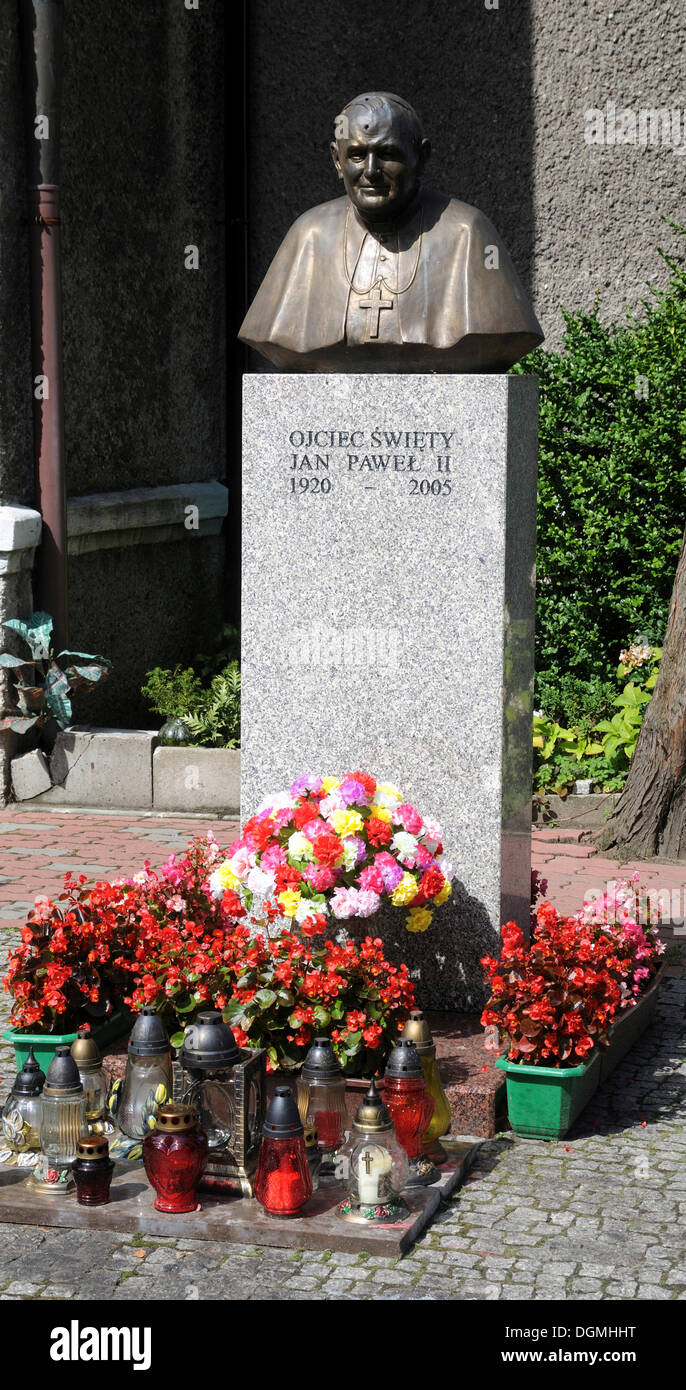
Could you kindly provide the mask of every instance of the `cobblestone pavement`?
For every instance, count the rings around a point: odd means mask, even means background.
[[[376,1256],[249,1248],[215,1243],[0,1224],[0,1300],[277,1300],[620,1300],[686,1300],[686,1248],[682,1234],[686,1212],[686,970],[675,965],[663,981],[656,1020],[586,1110],[565,1141],[550,1143],[518,1139],[508,1133],[484,1144],[468,1180],[410,1254],[398,1261]],[[147,853],[153,861],[182,846],[198,822],[147,818],[17,814],[12,809],[0,816],[0,844],[6,834],[7,855],[1,860],[26,896],[56,888],[47,876],[75,858],[105,874],[134,870]],[[550,878],[550,897],[557,902],[556,886],[563,879],[578,906],[589,871],[589,855],[571,853],[548,834],[540,839],[534,854]],[[23,848],[35,851],[32,871],[26,871],[11,857]],[[17,939],[8,913],[5,941]],[[220,843],[229,830],[226,822],[215,828]],[[36,833],[33,844],[24,837],[30,823]],[[5,1059],[3,1093],[11,1070]]]

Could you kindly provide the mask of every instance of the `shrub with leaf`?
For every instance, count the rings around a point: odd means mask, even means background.
[[[611,710],[598,708],[599,689],[613,677],[607,654],[618,650],[627,633],[645,632],[649,643],[658,644],[663,636],[686,515],[686,274],[682,258],[659,252],[672,274],[666,289],[652,291],[641,318],[628,313],[625,323],[603,325],[598,311],[566,313],[563,351],[534,350],[513,371],[538,374],[540,385],[536,653],[536,706],[564,727],[583,718],[607,718]]]
[[[534,714],[535,785],[538,790],[547,789],[563,793],[578,779],[589,778],[604,791],[620,790],[624,783],[635,748],[646,708],[657,681],[662,649],[634,643],[622,653],[616,673],[618,679],[625,679],[628,674],[634,675],[614,697],[607,717],[590,726],[588,720],[567,730],[541,713]],[[636,680],[635,673],[642,667],[642,679]]]
[[[187,737],[184,741],[193,745],[229,748],[237,748],[240,743],[241,674],[238,658],[238,635],[234,628],[224,627],[217,651],[209,656],[198,655],[192,667],[167,669],[157,667],[147,673],[142,692],[152,711],[165,716],[166,720],[181,720]]]
[[[52,717],[64,728],[72,718],[71,694],[92,689],[108,677],[112,669],[112,662],[101,656],[66,650],[54,655],[51,648],[52,618],[48,613],[39,610],[27,620],[9,619],[0,625],[17,633],[31,652],[30,658],[20,657],[8,652],[0,653],[0,666],[13,674],[16,708],[3,708],[0,727],[22,735],[35,727],[41,727]]]

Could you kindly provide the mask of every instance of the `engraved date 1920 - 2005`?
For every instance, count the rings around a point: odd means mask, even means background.
[[[332,461],[336,472],[361,475],[365,490],[376,490],[377,477],[404,475],[405,491],[412,496],[432,497],[448,496],[452,493],[451,456],[448,452],[437,453],[439,448],[450,449],[455,431],[389,431],[371,430],[367,438],[364,431],[344,432],[320,431],[293,431],[288,438],[294,452],[290,455],[288,489],[292,496],[327,496],[334,490],[335,483],[330,474]],[[394,452],[361,452],[365,449],[384,445],[394,447]],[[337,452],[320,452],[316,446],[326,444]],[[347,452],[346,447],[359,448],[360,452]],[[399,445],[403,452],[395,452]]]

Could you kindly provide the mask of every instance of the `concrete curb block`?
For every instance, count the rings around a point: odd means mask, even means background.
[[[103,809],[189,813],[240,814],[240,751],[224,749],[159,747],[157,731],[151,730],[97,729],[84,726],[71,726],[59,734],[49,763],[54,785],[38,794],[32,794],[37,781],[15,776],[15,794],[24,804]],[[13,774],[21,772],[22,758],[13,761]],[[22,755],[34,759],[36,754]]]

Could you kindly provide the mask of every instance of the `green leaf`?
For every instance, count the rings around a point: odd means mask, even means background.
[[[171,1046],[178,1049],[182,1047],[185,1039],[185,1030],[174,1032],[170,1037],[170,1042]]]
[[[275,991],[265,988],[261,988],[256,992],[255,999],[261,1010],[268,1010],[277,1000],[277,995]]]
[[[43,611],[37,611],[25,622],[18,619],[7,620],[1,625],[17,632],[30,648],[34,659],[46,659],[49,653],[50,639],[53,626],[53,621],[50,615]]]
[[[196,1006],[197,1000],[187,993],[174,1000],[174,1011],[181,1014],[191,1012]]]
[[[0,719],[0,730],[8,730],[20,734],[24,734],[31,728],[38,723],[38,717],[27,718],[16,716],[8,716]]]
[[[33,667],[35,664],[33,660],[17,657],[7,652],[0,654],[0,667],[15,668]]]
[[[45,677],[45,690],[47,703],[57,720],[65,723],[69,722],[72,712],[71,702],[69,698],[69,687],[66,677],[57,665],[53,662]]]

